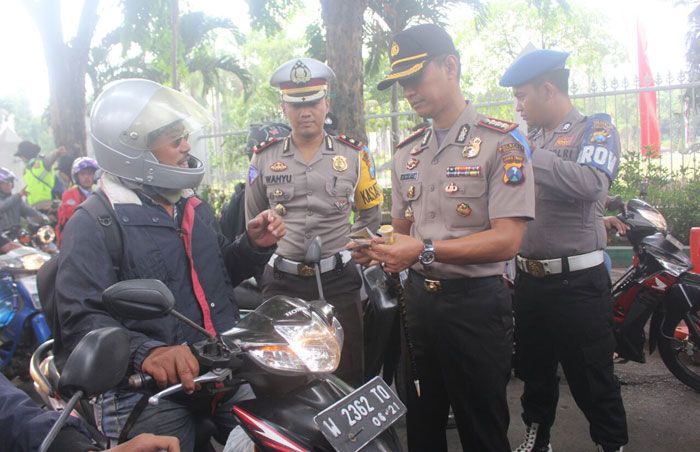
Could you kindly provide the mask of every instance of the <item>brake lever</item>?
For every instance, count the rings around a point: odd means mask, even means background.
[[[195,384],[223,381],[232,376],[232,372],[230,369],[222,368],[216,368],[195,378],[194,381]],[[183,384],[179,383],[165,389],[150,397],[148,401],[150,405],[158,405],[160,399],[164,398],[183,390]]]

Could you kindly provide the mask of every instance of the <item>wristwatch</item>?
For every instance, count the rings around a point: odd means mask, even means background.
[[[423,241],[424,243],[424,248],[419,256],[418,260],[422,265],[427,266],[431,264],[435,261],[435,257],[436,257],[434,248],[432,240],[427,239]]]

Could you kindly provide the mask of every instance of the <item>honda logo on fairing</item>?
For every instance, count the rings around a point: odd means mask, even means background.
[[[655,277],[654,284],[651,288],[661,291],[665,291],[665,290],[668,286],[661,280],[657,277]]]

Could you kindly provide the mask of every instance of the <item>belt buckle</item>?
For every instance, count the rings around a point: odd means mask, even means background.
[[[441,281],[437,280],[425,279],[424,282],[424,286],[427,292],[430,293],[436,293],[442,290],[442,285]]]
[[[314,267],[311,266],[306,264],[299,264],[298,271],[299,275],[305,277],[310,277],[315,275],[315,271]]]
[[[533,260],[527,259],[526,262],[526,268],[528,273],[536,277],[540,278],[546,275],[545,269],[543,263],[537,260]]]

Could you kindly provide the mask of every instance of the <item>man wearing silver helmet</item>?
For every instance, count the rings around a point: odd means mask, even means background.
[[[333,136],[324,132],[324,123],[329,109],[328,84],[335,76],[331,68],[319,61],[309,58],[296,58],[281,65],[271,77],[271,85],[280,89],[283,112],[291,127],[291,134],[283,139],[271,139],[254,147],[246,188],[246,216],[250,219],[269,207],[284,217],[288,232],[265,269],[261,282],[264,298],[283,293],[311,300],[318,297],[313,267],[303,265],[306,248],[317,235],[323,240],[323,254],[320,266],[325,297],[334,306],[345,335],[337,376],[356,387],[363,382],[363,335],[360,293],[361,277],[348,251],[344,249],[351,231],[369,227],[372,231],[379,227],[382,193],[376,181],[374,164],[368,149],[357,141],[344,135]],[[354,225],[349,224],[353,206],[356,212]]]
[[[186,344],[204,339],[203,335],[191,328],[183,327],[173,316],[151,320],[123,320],[112,317],[104,308],[101,301],[102,291],[119,280],[151,278],[163,281],[174,294],[176,310],[213,334],[233,328],[239,312],[232,294],[233,285],[248,277],[269,259],[273,246],[285,232],[283,223],[273,211],[265,210],[249,220],[246,233],[232,244],[221,235],[211,208],[194,193],[204,174],[203,163],[190,154],[189,134],[205,127],[210,120],[206,111],[188,96],[148,80],[129,79],[110,83],[96,99],[91,116],[91,137],[97,161],[105,173],[100,180],[98,192],[91,197],[100,196],[111,213],[111,218],[93,216],[86,208],[79,208],[65,226],[56,282],[56,305],[60,328],[55,332],[54,350],[59,366],[82,337],[91,330],[107,326],[127,327],[130,337],[131,355],[130,370],[150,374],[161,387],[181,382],[189,395],[196,389],[192,379],[199,374],[199,364]],[[197,403],[206,405],[224,436],[235,424],[230,409],[234,400],[252,396],[249,387],[231,396],[213,400],[210,396],[194,394],[180,399],[164,400],[156,406],[147,406],[138,417],[127,437],[144,432],[177,436],[184,450],[193,450]],[[98,425],[108,438],[117,439],[141,394],[119,390],[111,390],[97,398],[95,408]],[[121,240],[121,258],[115,261],[109,241],[117,227]]]

